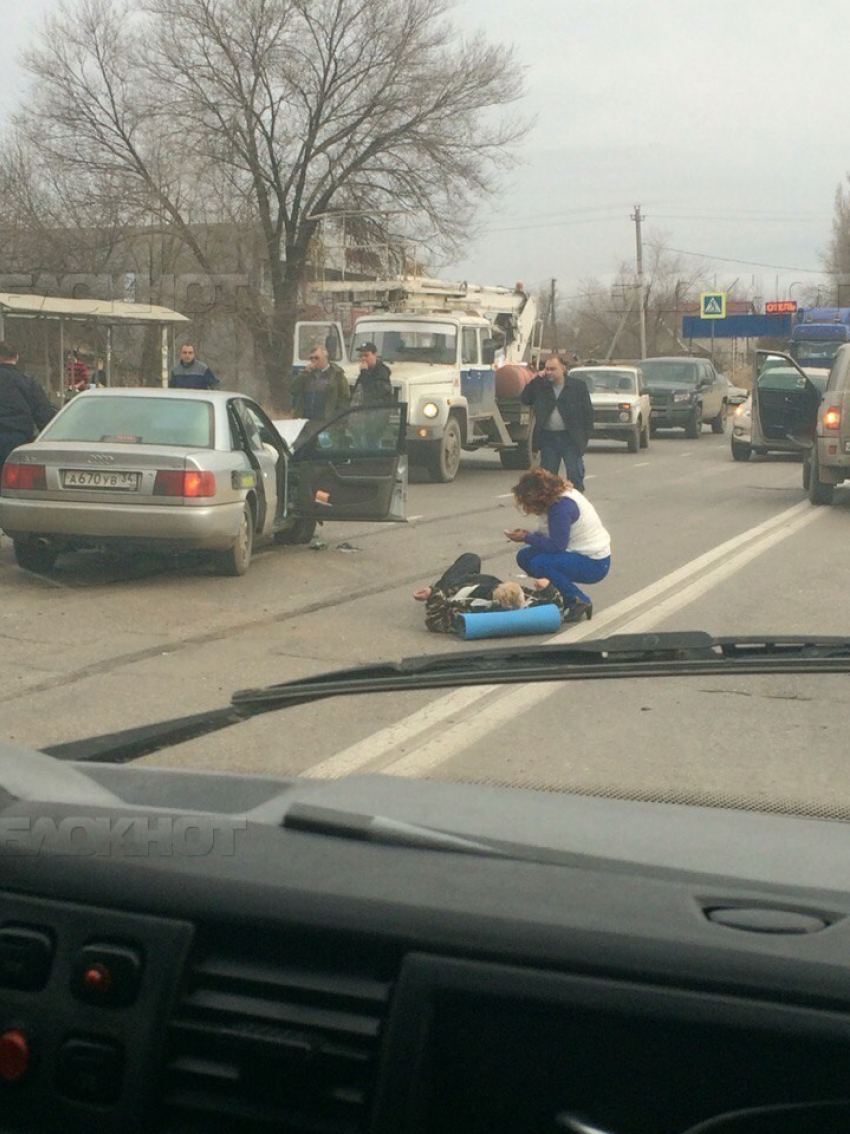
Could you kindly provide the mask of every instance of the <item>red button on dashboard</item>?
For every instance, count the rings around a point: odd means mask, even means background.
[[[0,1078],[8,1082],[15,1082],[22,1077],[28,1069],[30,1056],[29,1046],[26,1035],[18,1029],[11,1029],[0,1035]]]
[[[111,977],[109,969],[103,964],[99,963],[95,963],[85,971],[82,978],[82,982],[85,988],[91,992],[105,994],[109,989],[111,982]]]

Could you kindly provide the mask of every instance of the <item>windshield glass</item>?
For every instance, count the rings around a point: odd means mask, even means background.
[[[45,441],[101,442],[206,448],[212,448],[214,441],[212,408],[209,402],[195,398],[182,399],[145,397],[108,398],[98,394],[90,397],[78,397],[68,405],[62,415],[49,425],[41,436]]]
[[[570,372],[571,376],[581,379],[591,392],[614,392],[633,393],[635,389],[635,377],[633,373],[623,370],[572,369]]]
[[[837,341],[825,342],[803,342],[793,344],[789,353],[800,365],[820,365],[829,367],[834,359],[841,343]]]
[[[679,385],[696,386],[699,375],[698,368],[692,363],[669,360],[648,359],[641,362],[641,366],[648,385],[674,384]]]
[[[454,364],[456,360],[457,329],[452,325],[438,322],[431,323],[398,321],[398,323],[359,323],[352,341],[352,350],[354,354],[360,342],[371,341],[377,346],[377,353],[386,363],[401,362],[418,362],[428,364]]]
[[[850,807],[843,677],[786,673],[524,681],[521,651],[692,632],[762,641],[850,632],[844,553],[850,503],[850,342],[791,342],[796,329],[843,335],[850,323],[850,182],[834,185],[846,83],[842,36],[814,32],[816,4],[752,17],[756,4],[518,4],[465,0],[431,7],[417,0],[242,3],[184,0],[125,6],[118,0],[36,0],[51,17],[28,24],[13,58],[40,62],[20,77],[8,47],[7,148],[0,199],[4,284],[0,295],[0,585],[3,597],[0,695],[7,739],[37,749],[227,707],[233,693],[336,671],[449,656],[444,686],[334,697],[268,714],[140,756],[138,765],[327,781],[387,776],[539,789],[732,799],[779,812],[804,800]],[[803,24],[818,41],[818,82],[806,66],[783,67],[783,104],[802,115],[816,85],[822,110],[777,145],[778,105],[752,92],[774,88],[777,60],[801,59]],[[477,649],[510,684],[466,685]],[[820,392],[834,363],[825,401],[788,364],[793,348]],[[8,389],[28,391],[22,413],[8,403]]]

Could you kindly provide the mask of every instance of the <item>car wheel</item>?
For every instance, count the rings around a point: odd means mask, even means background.
[[[752,448],[749,444],[738,442],[733,439],[731,442],[731,448],[732,458],[736,461],[748,461],[752,453]]]
[[[697,439],[701,436],[702,428],[701,410],[698,406],[685,427],[685,436],[689,439]]]
[[[724,401],[720,412],[716,418],[711,421],[712,433],[720,435],[725,434],[728,414],[728,406],[726,401]]]
[[[645,423],[640,433],[640,440],[639,444],[641,449],[647,449],[649,445],[651,429],[649,423]]]
[[[462,443],[460,427],[458,423],[454,418],[449,418],[436,455],[432,462],[428,467],[428,472],[431,480],[440,483],[448,483],[455,479],[460,465],[462,448]]]
[[[276,533],[274,538],[276,543],[286,545],[297,545],[310,543],[315,533],[317,523],[316,519],[305,518],[297,521],[286,530]]]
[[[640,425],[638,422],[627,437],[627,451],[630,453],[637,453],[640,446],[641,430]]]
[[[807,455],[803,458],[802,473],[802,484],[804,491],[808,492],[811,480],[811,457]]]
[[[216,553],[215,560],[216,567],[219,574],[230,576],[240,576],[246,573],[250,564],[253,549],[254,523],[253,512],[247,501],[244,505],[238,532],[233,545],[227,551]]]
[[[835,485],[821,483],[817,448],[815,443],[812,453],[808,492],[809,500],[816,505],[828,505],[832,503],[834,494]]]
[[[13,544],[14,555],[18,565],[25,570],[39,574],[49,573],[54,567],[58,552],[51,547],[40,545],[33,540],[14,539]]]

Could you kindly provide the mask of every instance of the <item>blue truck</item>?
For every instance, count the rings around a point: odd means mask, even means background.
[[[839,346],[850,341],[850,307],[833,308],[821,307],[811,307],[798,310],[791,332],[789,354],[800,366],[830,369]]]

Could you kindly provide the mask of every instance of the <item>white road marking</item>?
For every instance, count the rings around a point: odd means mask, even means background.
[[[409,754],[380,769],[382,774],[405,776],[421,776],[458,755],[469,747],[471,737],[476,741],[506,724],[514,721],[553,694],[563,694],[563,684],[559,682],[524,684],[477,711],[472,724],[467,720],[459,721]],[[793,533],[807,526],[822,513],[810,510],[781,529],[773,532],[757,543],[749,546],[659,605],[618,627],[617,633],[641,633],[649,630],[670,615],[690,604],[752,560]],[[589,624],[582,637],[596,635],[598,628],[591,632]]]
[[[642,467],[655,463],[652,461],[644,461],[642,462],[635,462],[631,467],[633,468]]]
[[[512,498],[514,493],[510,492],[503,494],[496,495],[496,499]]]
[[[825,509],[815,509],[806,499],[716,547],[617,603],[592,621],[566,628],[547,641],[547,645],[566,639],[574,641],[600,636],[602,631],[635,613],[633,620],[617,627],[618,632],[639,632],[689,602],[775,543],[826,513]],[[464,710],[503,687],[489,685],[462,688],[440,698],[398,722],[371,735],[303,772],[307,777],[330,778],[351,774],[401,748],[436,724]],[[544,686],[536,684],[515,690],[499,699],[494,706],[510,700],[513,714],[517,712],[515,697],[533,695]],[[665,593],[686,583],[695,576],[700,576],[684,591],[678,591],[663,602],[642,613],[636,612]],[[399,773],[396,766],[432,749],[428,746],[378,771]],[[469,740],[469,722],[461,722],[456,728],[467,745]],[[706,575],[706,569],[719,560],[723,561],[714,572]],[[742,547],[747,549],[734,558],[729,558]],[[476,716],[476,733],[482,716]],[[546,682],[544,697],[552,687]]]
[[[422,515],[416,515],[407,517],[407,522],[413,522],[424,518],[424,514]],[[401,530],[402,525],[398,524],[393,526],[395,526],[396,530]]]

